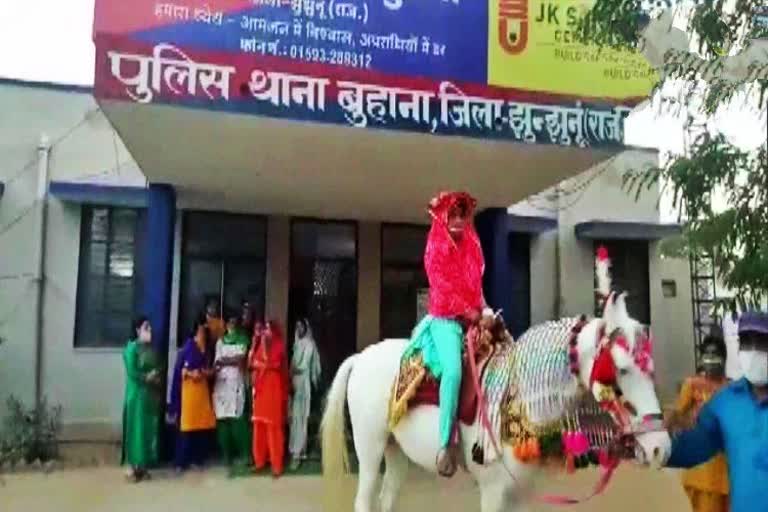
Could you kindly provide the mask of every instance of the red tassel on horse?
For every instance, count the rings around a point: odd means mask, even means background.
[[[616,383],[617,376],[616,367],[609,349],[601,349],[594,362],[590,380],[605,385],[611,385]]]

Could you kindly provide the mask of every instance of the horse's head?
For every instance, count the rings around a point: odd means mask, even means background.
[[[603,316],[586,323],[574,337],[571,347],[574,373],[578,375],[580,381],[594,396],[603,409],[610,413],[617,425],[625,432],[634,436],[640,449],[635,454],[642,462],[659,463],[665,447],[669,442],[669,436],[661,426],[662,414],[654,384],[654,367],[652,355],[652,338],[649,330],[629,315],[626,305],[626,293],[613,290],[603,282],[599,282],[599,291],[605,291]]]

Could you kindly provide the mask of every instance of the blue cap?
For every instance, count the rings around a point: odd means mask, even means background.
[[[764,334],[768,335],[768,313],[757,311],[749,311],[744,313],[740,317],[738,330],[739,334],[750,332]]]

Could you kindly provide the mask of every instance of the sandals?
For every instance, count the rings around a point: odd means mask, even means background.
[[[128,471],[125,475],[126,480],[130,483],[138,484],[143,481],[148,481],[152,479],[151,474],[147,470],[134,468]]]

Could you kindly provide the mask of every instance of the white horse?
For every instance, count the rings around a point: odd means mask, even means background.
[[[330,389],[322,424],[323,468],[327,486],[337,485],[346,470],[345,403],[348,404],[355,450],[359,464],[358,486],[354,504],[354,512],[371,512],[383,457],[386,465],[380,496],[380,512],[391,512],[405,478],[409,460],[431,472],[436,472],[436,456],[439,450],[438,427],[438,407],[422,406],[412,408],[391,432],[388,426],[388,403],[407,340],[384,340],[347,359],[340,367]],[[509,509],[522,510],[527,506],[521,488],[531,475],[531,468],[515,459],[509,449],[503,450],[502,458],[483,466],[472,462],[471,449],[481,426],[477,420],[472,426],[461,425],[462,450],[469,470],[479,486],[482,512],[498,512]],[[596,341],[602,328],[612,333],[617,327],[623,331],[631,348],[642,326],[627,314],[624,294],[608,293],[604,317],[586,323],[577,339],[579,378],[583,386],[590,388],[589,378],[597,351]],[[661,416],[661,411],[651,376],[640,368],[633,357],[620,347],[615,346],[609,351],[617,369],[617,383],[624,396],[633,406],[633,425],[639,426],[644,418]],[[635,437],[644,462],[660,464],[661,447],[670,441],[665,430],[638,432]],[[340,505],[334,510],[344,510]]]

